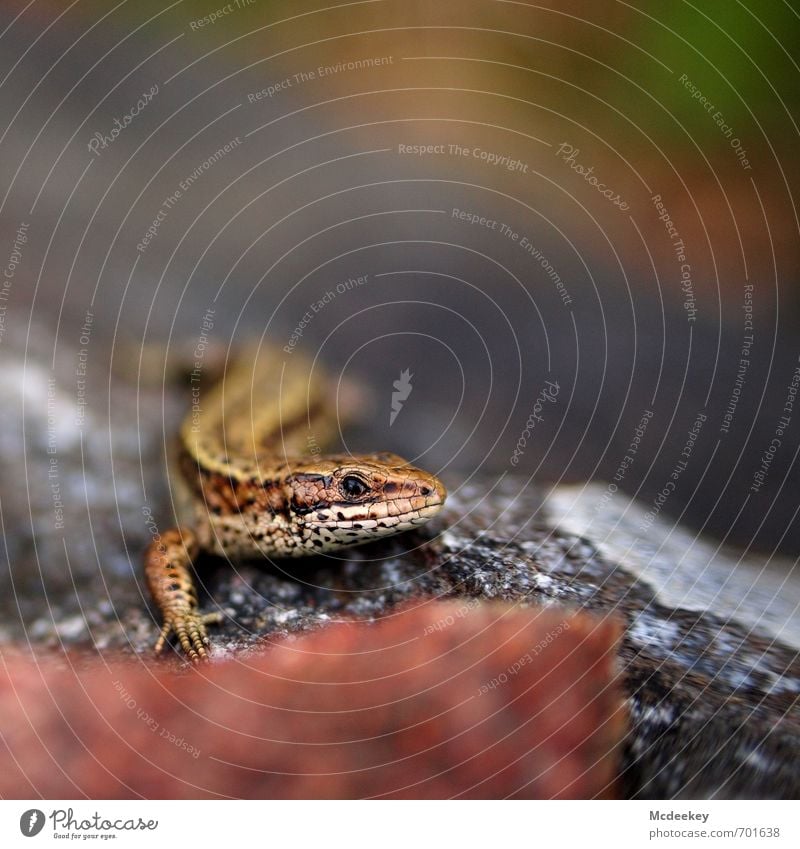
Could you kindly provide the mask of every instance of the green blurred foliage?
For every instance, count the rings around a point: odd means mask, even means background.
[[[781,80],[795,80],[796,65],[789,46],[800,42],[800,18],[787,2],[771,2],[706,0],[695,4],[680,0],[669,4],[650,2],[642,7],[642,14],[631,12],[631,39],[670,68],[674,74],[669,74],[658,64],[642,56],[639,82],[663,107],[682,121],[694,139],[709,142],[727,143],[717,126],[705,109],[679,81],[684,73],[724,117],[740,133],[752,125],[754,116],[765,129],[787,124],[786,109],[796,112],[800,93],[794,85],[781,85]],[[672,132],[680,133],[679,128],[672,122]]]

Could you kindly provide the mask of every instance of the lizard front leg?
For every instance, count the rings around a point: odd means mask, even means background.
[[[207,647],[209,643],[205,624],[221,620],[221,613],[199,614],[198,601],[190,563],[200,550],[195,533],[188,528],[174,528],[164,533],[159,540],[150,544],[145,555],[145,574],[151,594],[163,616],[163,626],[154,650],[158,653],[162,650],[170,633],[174,632],[178,638],[182,647],[194,663],[208,659]]]

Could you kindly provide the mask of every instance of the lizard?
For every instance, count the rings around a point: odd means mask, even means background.
[[[338,426],[335,399],[328,398],[331,381],[296,351],[282,362],[277,348],[251,349],[226,365],[223,376],[204,394],[193,388],[193,403],[180,428],[176,480],[179,524],[154,538],[144,554],[145,580],[163,621],[154,652],[160,653],[173,633],[193,664],[208,660],[211,645],[206,626],[222,619],[221,612],[200,613],[192,565],[202,553],[224,557],[232,562],[241,559],[299,557],[324,554],[418,527],[441,511],[447,491],[437,476],[414,466],[391,452],[360,454],[321,452]]]

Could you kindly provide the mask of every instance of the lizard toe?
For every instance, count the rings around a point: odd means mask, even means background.
[[[207,649],[211,644],[205,626],[205,621],[215,621],[215,619],[208,620],[206,616],[202,616],[192,612],[176,614],[165,621],[155,647],[155,652],[160,653],[171,633],[175,634],[182,649],[191,661],[196,664],[210,659]]]

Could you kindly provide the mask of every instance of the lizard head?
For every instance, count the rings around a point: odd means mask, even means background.
[[[398,456],[388,453],[355,456],[330,455],[310,461],[293,463],[287,479],[287,499],[293,519],[301,526],[305,550],[296,553],[320,552],[358,544],[413,528],[426,522],[440,511],[445,501],[446,490],[437,477],[411,465]]]

